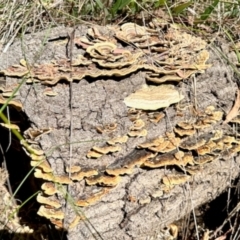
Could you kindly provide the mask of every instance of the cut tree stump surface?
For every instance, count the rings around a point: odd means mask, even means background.
[[[157,236],[161,228],[182,217],[201,204],[211,201],[231,185],[231,180],[239,176],[240,157],[234,157],[227,159],[218,159],[205,165],[193,178],[189,184],[179,185],[167,193],[155,198],[153,196],[158,192],[162,177],[170,173],[182,172],[179,168],[161,168],[152,170],[134,167],[134,174],[123,176],[119,184],[94,205],[81,209],[89,221],[82,221],[74,228],[68,231],[68,240],[87,239],[95,239],[93,235],[96,229],[103,239],[146,239],[150,236]],[[184,120],[185,116],[176,116],[176,105],[170,106],[165,112],[167,116],[157,124],[148,123],[146,127],[148,131],[147,137],[131,138],[122,148],[121,152],[105,155],[99,159],[86,159],[87,152],[95,145],[100,146],[104,145],[107,140],[114,136],[126,134],[132,124],[127,115],[128,109],[122,100],[145,84],[145,73],[139,71],[123,78],[111,77],[93,79],[87,78],[77,82],[73,82],[72,103],[73,130],[72,135],[72,165],[78,165],[94,168],[103,169],[110,164],[123,161],[142,150],[135,149],[137,145],[162,135],[167,131],[171,131],[177,122]],[[23,110],[28,117],[33,128],[41,129],[51,127],[53,131],[40,137],[39,143],[55,173],[62,174],[69,160],[70,122],[70,84],[62,81],[51,88],[58,94],[54,97],[45,96],[43,93],[46,86],[36,83],[22,86],[17,97],[23,104]],[[209,50],[211,67],[202,74],[184,81],[177,86],[190,104],[196,101],[199,109],[203,109],[210,105],[214,105],[226,114],[231,108],[234,102],[237,87],[231,68],[213,50]],[[40,33],[24,36],[22,42],[16,41],[9,49],[7,53],[1,55],[0,64],[0,70],[17,63],[24,56],[30,63],[36,61],[42,63],[52,60],[66,57],[65,52],[66,43],[64,39],[71,30],[66,28],[57,28]],[[86,186],[82,180],[73,184],[69,189],[71,195],[76,200],[86,192],[98,188]],[[117,122],[117,130],[109,134],[98,134],[95,127]],[[66,204],[68,209],[64,210],[65,204],[64,199],[59,195],[65,214],[65,223],[69,224],[73,219],[75,214],[71,204]],[[219,49],[234,60],[234,54],[229,54],[227,45],[223,43]],[[6,77],[6,84],[11,85],[20,79]],[[86,33],[86,27],[79,27],[75,34]],[[231,133],[232,129],[228,126],[217,125]],[[82,51],[74,47],[74,55]],[[140,203],[146,201],[145,205]],[[194,83],[196,88],[194,93]]]

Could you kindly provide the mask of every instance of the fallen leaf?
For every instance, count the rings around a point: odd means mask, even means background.
[[[208,229],[204,232],[202,240],[209,240],[209,230]]]
[[[238,111],[240,107],[240,89],[238,89],[237,95],[234,106],[233,107],[228,114],[227,113],[226,119],[223,123],[223,124],[227,124],[229,122],[235,117],[238,115]]]
[[[224,235],[222,236],[221,236],[215,239],[216,240],[225,240],[226,238],[226,236]]]

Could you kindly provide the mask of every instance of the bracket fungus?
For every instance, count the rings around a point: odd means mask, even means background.
[[[17,111],[22,111],[23,107],[22,103],[20,101],[16,100],[12,100],[8,101],[8,104],[7,101],[7,100],[0,95],[0,104],[5,105],[3,104],[7,104],[6,103],[10,106],[14,107]]]
[[[50,182],[46,182],[42,184],[41,188],[44,192],[46,195],[53,195],[58,192],[58,191],[54,183]]]
[[[156,123],[156,124],[160,122],[162,118],[163,119],[165,116],[165,114],[161,112],[151,112],[153,113],[148,113],[149,119],[151,122]]]
[[[123,77],[140,70],[146,73],[146,81],[161,85],[157,86],[144,86],[124,99],[126,106],[136,109],[128,112],[128,117],[134,123],[123,136],[113,134],[119,130],[118,123],[97,127],[98,133],[111,134],[111,138],[104,147],[94,146],[87,154],[87,158],[98,158],[106,154],[121,151],[120,145],[128,142],[130,137],[146,137],[148,133],[147,127],[158,124],[165,115],[160,111],[155,113],[155,110],[165,108],[172,104],[180,102],[184,97],[175,86],[164,82],[178,82],[189,77],[193,74],[207,69],[210,65],[206,63],[209,57],[209,53],[206,49],[206,41],[184,32],[175,25],[154,20],[147,26],[142,27],[134,23],[126,23],[119,27],[113,27],[115,35],[107,36],[101,34],[101,30],[95,27],[88,29],[86,35],[74,40],[76,45],[81,48],[82,54],[73,59],[71,63],[66,59],[61,59],[47,63],[30,66],[24,63],[0,70],[0,74],[11,77],[25,77],[28,83],[39,82],[50,86],[57,84],[61,79],[68,82],[79,81],[86,77],[94,79],[101,77]],[[97,202],[114,187],[118,185],[124,175],[133,173],[135,167],[154,168],[176,166],[181,169],[185,167],[190,174],[199,170],[199,165],[214,160],[218,153],[224,151],[233,154],[240,151],[239,143],[229,138],[223,139],[220,135],[214,139],[203,140],[194,136],[204,128],[211,126],[222,119],[222,112],[216,110],[210,106],[202,115],[196,116],[194,123],[178,123],[174,130],[178,137],[173,133],[167,133],[163,136],[159,136],[151,141],[142,143],[125,159],[119,164],[112,164],[103,169],[86,169],[82,166],[63,167],[67,174],[63,175],[56,175],[48,162],[42,150],[28,145],[27,141],[22,141],[23,146],[32,158],[31,165],[35,167],[34,177],[48,181],[42,185],[43,194],[51,196],[50,198],[38,194],[37,201],[43,205],[39,208],[38,214],[47,218],[58,227],[62,229],[64,216],[63,212],[52,208],[61,208],[60,203],[54,200],[53,194],[60,194],[57,188],[58,184],[70,184],[77,181],[85,180],[86,188],[92,188],[96,187],[99,191],[74,202],[76,206],[85,207]],[[173,177],[167,176],[162,180],[165,185],[172,186],[188,181],[189,176],[178,176]],[[44,129],[30,129],[25,135],[28,140],[36,140],[43,134],[50,132],[53,129],[48,128]],[[6,103],[6,98],[11,92],[1,88],[0,104]],[[147,113],[138,109],[147,110],[153,110],[152,114],[148,112],[149,120],[154,123],[146,124],[140,117],[146,117]],[[12,100],[8,103],[21,111],[23,107],[20,102]],[[49,88],[42,93],[48,96],[53,96],[57,93]],[[68,227],[74,227],[82,218],[78,215]],[[145,198],[140,203],[148,203],[150,198]],[[128,43],[128,48],[123,48],[122,42]],[[149,61],[149,52],[151,52],[152,61]],[[196,151],[200,156],[196,157]]]
[[[145,125],[145,123],[142,119],[138,119],[134,121],[133,122],[133,126],[129,129],[132,130],[138,130],[142,129]]]
[[[89,188],[98,189],[97,193],[92,192],[86,197],[79,199],[74,202],[75,206],[85,207],[94,204],[98,201],[113,188],[119,184],[123,175],[131,175],[136,167],[151,169],[166,167],[175,167],[179,170],[189,174],[190,175],[184,175],[175,174],[163,177],[161,187],[159,194],[154,194],[155,198],[163,195],[161,194],[167,193],[177,185],[182,184],[191,179],[191,175],[193,175],[200,171],[204,165],[217,159],[221,154],[230,156],[240,151],[240,143],[233,136],[223,135],[223,131],[218,130],[205,133],[200,132],[204,129],[206,125],[213,126],[221,120],[222,113],[221,112],[209,107],[204,112],[196,113],[194,121],[177,123],[173,131],[169,132],[150,141],[139,144],[133,152],[127,158],[120,162],[116,162],[111,164],[104,169],[85,169],[80,166],[72,166],[71,168],[65,167],[66,173],[71,173],[70,176],[56,176],[51,172],[51,167],[46,165],[46,159],[42,155],[36,155],[35,160],[31,163],[37,167],[35,170],[35,176],[43,179],[49,181],[41,186],[44,194],[51,196],[58,192],[54,183],[69,184],[73,181],[80,181],[84,179]],[[105,155],[109,153],[122,150],[119,145],[127,142],[129,138],[125,135],[115,137],[107,141],[107,145],[100,147],[94,146],[87,156],[93,157]],[[61,213],[56,211],[60,203],[50,198],[39,195],[37,198],[38,202],[47,206],[56,208],[53,211],[57,213],[57,217],[53,218],[53,213],[48,211],[46,207],[39,209],[39,214],[48,218],[58,227],[62,227],[61,217]],[[135,110],[131,109],[130,117],[137,112],[139,117],[134,119],[129,129],[129,136],[142,136],[142,131],[146,136],[148,130],[144,129],[145,123],[139,116],[148,116],[144,111]],[[139,199],[140,204],[147,204],[150,198]],[[71,222],[73,227],[82,219],[78,217]],[[37,165],[41,160],[37,161],[38,157],[42,157],[43,166]],[[195,125],[204,125],[196,131]]]
[[[40,216],[42,216],[48,219],[52,218],[60,220],[64,219],[64,213],[60,210],[53,209],[49,209],[45,207],[43,205],[41,206],[40,207],[37,213]]]
[[[72,166],[70,167],[66,167],[66,172],[69,173],[73,173],[80,172],[81,171],[81,167],[79,166]]]
[[[106,171],[107,174],[115,176],[128,174],[128,175],[132,174],[133,170],[131,168],[127,168],[121,167],[123,168],[107,168]]]
[[[83,178],[88,177],[94,176],[99,174],[98,171],[99,170],[91,169],[81,169],[81,171],[80,172],[72,173],[70,177],[73,181],[81,181]]]
[[[191,178],[191,176],[181,174],[181,175],[179,174],[177,175],[168,175],[163,177],[162,180],[163,184],[162,188],[164,192],[168,193],[170,191],[177,185],[183,184],[190,180]]]
[[[45,180],[58,183],[63,184],[71,184],[72,182],[67,175],[55,175],[52,173],[45,173],[43,172],[39,169],[35,169],[34,175],[36,178],[40,178]]]
[[[156,168],[168,166],[173,166],[173,165],[181,167],[188,165],[193,165],[194,163],[193,164],[194,159],[191,153],[187,153],[182,156],[180,160],[178,157],[178,154],[176,159],[176,155],[171,153],[167,153],[162,155],[158,155],[154,158],[149,160],[146,160],[143,164],[144,167],[151,168]]]
[[[151,86],[144,85],[143,87],[124,99],[124,103],[129,107],[146,110],[156,110],[158,109],[167,107],[174,103],[177,103],[183,99],[185,97],[178,91],[177,91],[173,85],[169,85]]]
[[[41,204],[48,205],[52,207],[57,209],[61,207],[62,206],[60,202],[59,201],[50,199],[47,197],[42,196],[42,195],[40,192],[37,196],[37,202]]]
[[[46,160],[42,161],[30,161],[30,165],[33,167],[37,167],[42,169],[44,171],[42,172],[49,173],[53,172],[53,170],[50,165]]]
[[[119,146],[110,145],[110,146],[99,147],[95,146],[92,148],[95,152],[97,152],[101,154],[106,154],[120,151],[121,149],[121,147]]]
[[[133,155],[133,157],[128,159],[127,163],[124,164],[124,167],[127,168],[131,169],[135,167],[136,166],[140,167],[141,166],[149,159],[150,159],[156,156],[157,155],[151,152],[148,152],[144,150],[141,152]]]
[[[103,156],[103,154],[96,151],[91,150],[87,153],[86,157],[87,155],[87,158],[99,158]]]
[[[100,200],[102,197],[110,191],[110,188],[103,188],[103,189],[99,191],[84,199],[80,199],[75,202],[75,204],[76,206],[85,207],[93,204]]]
[[[169,176],[164,176],[162,180],[163,183],[168,186],[171,185],[169,186],[174,185],[178,185],[184,183],[192,178],[190,177],[192,176],[182,175],[167,175]]]
[[[114,145],[118,143],[121,144],[126,143],[128,140],[128,136],[126,135],[122,136],[119,136],[109,140],[106,142],[110,145]]]
[[[92,177],[86,178],[86,183],[89,185],[93,185],[110,186],[116,186],[120,181],[120,177],[118,176],[109,176],[101,174],[99,175],[97,175]]]
[[[147,130],[145,129],[141,129],[143,130],[131,130],[128,132],[128,136],[133,137],[143,137],[147,136]]]
[[[72,221],[69,225],[68,228],[68,229],[72,229],[78,225],[78,224],[81,220],[85,220],[86,216],[85,218],[83,214],[82,216],[77,215]]]

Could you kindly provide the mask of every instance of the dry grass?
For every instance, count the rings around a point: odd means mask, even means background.
[[[187,1],[173,0],[169,1],[165,0],[141,1],[133,0],[117,0],[113,1],[105,0],[43,0],[34,1],[22,0],[0,0],[0,43],[2,47],[2,51],[6,52],[8,48],[16,38],[21,37],[22,34],[30,33],[60,25],[73,26],[83,23],[92,23],[105,24],[111,22],[118,22],[124,19],[132,19],[133,16],[141,16],[138,18],[142,19],[142,12],[144,15],[162,17],[160,9],[169,16],[172,21],[182,24],[193,29],[198,29],[200,24],[202,29],[210,29],[226,37],[224,30],[228,32],[234,41],[238,40],[238,30],[240,26],[240,6],[237,0],[222,1],[216,0],[208,1],[199,0],[191,2]]]
[[[0,42],[4,47],[5,52],[14,39],[23,33],[34,32],[54,26],[61,25],[73,26],[84,22],[87,23],[92,22],[100,24],[104,24],[108,22],[119,21],[126,17],[129,18],[143,12],[150,15],[157,15],[158,9],[162,9],[174,18],[185,23],[195,23],[207,21],[207,25],[213,28],[224,27],[230,29],[235,35],[239,26],[240,6],[237,0],[219,1],[220,0],[205,1],[201,0],[195,1],[179,1],[155,0],[151,1],[123,0],[84,0],[80,1],[74,0],[40,0],[36,1],[20,0],[7,1],[1,0],[0,3]]]

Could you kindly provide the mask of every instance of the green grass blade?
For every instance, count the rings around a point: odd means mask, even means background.
[[[14,90],[12,94],[7,100],[5,104],[1,107],[0,112],[0,117],[4,123],[9,123],[9,121],[7,117],[3,114],[3,110],[7,107],[9,102],[13,99],[14,95],[18,92],[22,85],[26,82],[27,78],[25,76],[19,84],[18,87]],[[20,140],[24,139],[23,138],[22,135],[18,132],[19,131],[15,129],[11,129],[11,130],[16,137]]]
[[[236,54],[238,61],[239,64],[240,62],[240,55],[239,51],[235,46],[233,38],[229,32],[224,28],[223,29],[224,33],[225,33],[231,42],[232,42],[234,50]]]
[[[165,5],[166,4],[166,0],[159,0],[154,3],[154,7],[157,8]]]
[[[225,61],[226,59],[226,61],[232,69],[237,76],[238,74],[238,77],[240,77],[240,73],[235,64],[231,62],[229,58],[221,51],[216,47],[211,47],[218,52]]]
[[[180,14],[181,13],[192,4],[192,1],[187,2],[182,4],[180,4],[172,9],[172,13],[176,14]]]
[[[27,78],[23,78],[23,79],[20,83],[16,89],[14,89],[13,93],[11,95],[7,100],[5,104],[3,104],[3,105],[0,109],[0,116],[4,110],[8,105],[9,102],[13,99],[15,95],[19,90],[21,86],[25,83]]]
[[[218,4],[219,2],[219,0],[215,0],[211,5],[209,5],[201,15],[200,19],[204,21],[204,20],[208,19],[215,8]]]
[[[96,2],[98,6],[100,9],[104,9],[104,5],[103,4],[100,0],[96,0]]]
[[[111,11],[112,15],[114,15],[120,10],[121,10],[129,4],[132,0],[117,0],[113,5],[110,11]]]
[[[37,192],[32,195],[22,203],[21,204],[21,205],[16,208],[14,212],[13,211],[9,218],[13,218],[13,217],[15,214],[16,213],[20,210],[18,209],[21,209],[27,202],[33,198],[39,193],[42,191],[39,191]]]

